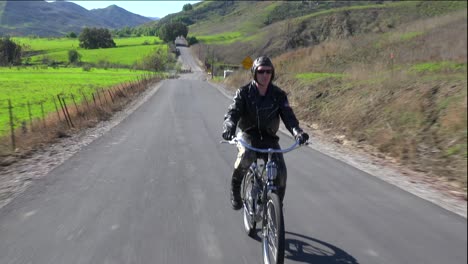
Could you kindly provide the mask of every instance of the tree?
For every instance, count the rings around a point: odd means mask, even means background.
[[[1,66],[10,65],[17,65],[21,64],[21,46],[12,41],[9,37],[3,37],[0,41],[0,64]]]
[[[80,62],[81,56],[82,55],[75,50],[69,50],[68,53],[68,58],[70,63],[76,63]]]
[[[188,33],[188,28],[184,23],[180,22],[174,22],[165,24],[160,28],[159,33],[159,38],[163,40],[163,41],[167,43],[172,42],[179,36],[184,36],[182,37],[186,38]]]
[[[193,7],[189,2],[187,5],[186,3],[183,7],[183,11],[189,11],[193,9]]]
[[[193,45],[197,43],[198,43],[198,41],[196,37],[195,36],[191,36],[187,38],[187,42],[189,46]]]
[[[67,34],[66,37],[69,38],[77,38],[77,36],[75,32],[71,32]]]
[[[79,37],[79,42],[80,40],[79,46],[86,49],[109,48],[115,47],[116,45],[112,38],[111,32],[107,29],[101,28],[84,28]]]
[[[142,69],[156,71],[161,71],[165,70],[168,66],[175,63],[175,59],[166,52],[161,49],[158,49],[153,53],[143,58],[139,65]]]

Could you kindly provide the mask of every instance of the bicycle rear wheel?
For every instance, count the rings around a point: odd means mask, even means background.
[[[263,234],[262,238],[263,258],[265,264],[284,264],[284,254],[285,238],[284,221],[281,203],[279,197],[276,193],[270,192],[267,195],[267,202],[265,210],[265,215],[263,219],[263,226],[262,230]]]
[[[243,213],[244,230],[250,237],[254,236],[256,230],[255,211],[256,210],[255,206],[256,206],[254,201],[255,197],[252,196],[253,192],[254,177],[253,172],[249,171],[244,178],[244,180],[242,185]]]

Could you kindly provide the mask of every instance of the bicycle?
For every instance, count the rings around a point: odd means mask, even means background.
[[[228,143],[232,145],[240,145],[253,151],[263,153],[268,153],[268,158],[264,166],[258,165],[258,159],[253,162],[243,180],[242,184],[241,195],[243,202],[243,209],[244,231],[251,237],[255,236],[257,222],[262,223],[262,246],[263,260],[265,264],[280,264],[284,263],[284,254],[285,238],[284,221],[281,200],[276,192],[277,186],[273,183],[277,176],[277,165],[272,159],[273,153],[284,153],[292,151],[300,146],[297,141],[287,149],[259,149],[249,145],[240,138],[235,137],[229,141],[221,141],[224,143]]]

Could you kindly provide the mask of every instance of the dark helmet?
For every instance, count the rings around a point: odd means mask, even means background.
[[[272,68],[272,71],[271,80],[273,80],[275,75],[275,70],[273,64],[270,59],[266,56],[261,56],[255,59],[251,68],[251,72],[253,77],[255,81],[257,81],[256,74],[257,68],[260,66],[268,66]]]

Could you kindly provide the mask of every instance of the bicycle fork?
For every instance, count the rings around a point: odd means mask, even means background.
[[[266,233],[266,230],[265,225],[267,222],[268,213],[268,209],[267,207],[268,205],[267,196],[269,192],[274,192],[278,189],[274,182],[277,176],[277,166],[275,162],[268,162],[266,165],[266,183],[264,186],[262,194],[262,200],[263,202],[261,206],[263,211],[262,218],[263,224],[262,233],[265,237]],[[269,160],[271,160],[271,156],[270,155]]]

